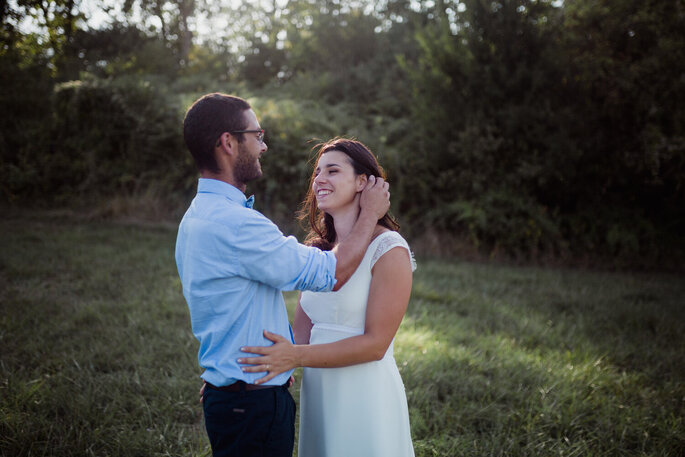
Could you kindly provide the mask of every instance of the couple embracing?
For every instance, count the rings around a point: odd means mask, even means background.
[[[304,245],[285,235],[267,218],[252,208],[252,199],[245,198],[246,183],[262,176],[260,157],[268,149],[257,116],[244,99],[214,92],[199,99],[189,108],[184,121],[184,138],[201,174],[197,193],[180,224],[176,247],[176,260],[185,298],[189,307],[193,332],[200,343],[198,358],[205,384],[202,392],[205,423],[214,456],[293,456],[295,403],[289,391],[293,369],[304,366],[300,402],[299,453],[300,457],[366,456],[413,456],[406,397],[393,354],[393,340],[409,303],[414,263],[406,241],[397,233],[398,225],[389,214],[389,191],[380,166],[368,148],[355,140],[337,139],[321,144],[304,207],[311,229]],[[283,290],[301,290],[291,330],[282,295]]]

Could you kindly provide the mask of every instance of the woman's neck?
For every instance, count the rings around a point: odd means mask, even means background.
[[[352,230],[360,214],[360,207],[357,205],[352,205],[344,210],[340,210],[330,215],[332,216],[336,234],[336,238],[334,242],[336,245],[342,240],[346,238]]]

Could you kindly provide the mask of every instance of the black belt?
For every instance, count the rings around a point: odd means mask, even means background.
[[[278,387],[288,387],[288,382],[282,386],[249,384],[242,381],[238,381],[234,383],[226,386],[215,386],[209,383],[206,383],[207,387],[215,390],[231,392],[251,391],[258,390],[273,388]]]

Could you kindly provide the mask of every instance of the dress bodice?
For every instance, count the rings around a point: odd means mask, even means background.
[[[411,254],[408,244],[400,234],[394,231],[387,231],[379,235],[370,243],[362,260],[357,269],[347,282],[336,292],[303,292],[300,301],[302,308],[312,321],[314,325],[330,326],[347,328],[354,333],[363,332],[365,321],[367,303],[372,276],[372,269],[378,259],[385,253],[398,246],[405,248],[409,252],[412,270],[415,270],[415,263]]]

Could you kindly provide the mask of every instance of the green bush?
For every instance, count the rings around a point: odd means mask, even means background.
[[[501,252],[521,258],[531,257],[536,258],[539,253],[549,253],[559,246],[560,236],[558,228],[546,208],[539,205],[532,199],[511,192],[494,190],[486,193],[473,200],[458,200],[442,207],[429,211],[428,216],[440,222],[441,226],[453,233],[467,233],[475,246],[484,248],[493,255]]]
[[[61,202],[76,196],[87,199],[120,194],[136,195],[155,185],[161,194],[188,193],[194,179],[193,165],[182,141],[182,116],[177,99],[165,90],[165,82],[130,77],[113,80],[95,79],[63,83],[56,86],[53,98],[53,117],[50,149],[47,153],[41,181],[45,195],[51,194]]]
[[[45,55],[33,55],[24,47],[23,43],[17,42],[15,46],[0,50],[0,134],[0,200],[12,202],[34,198],[41,194],[36,187],[42,168],[40,153],[45,149],[45,144],[49,137],[49,129],[45,127],[50,124],[51,110],[50,100],[53,84]]]

